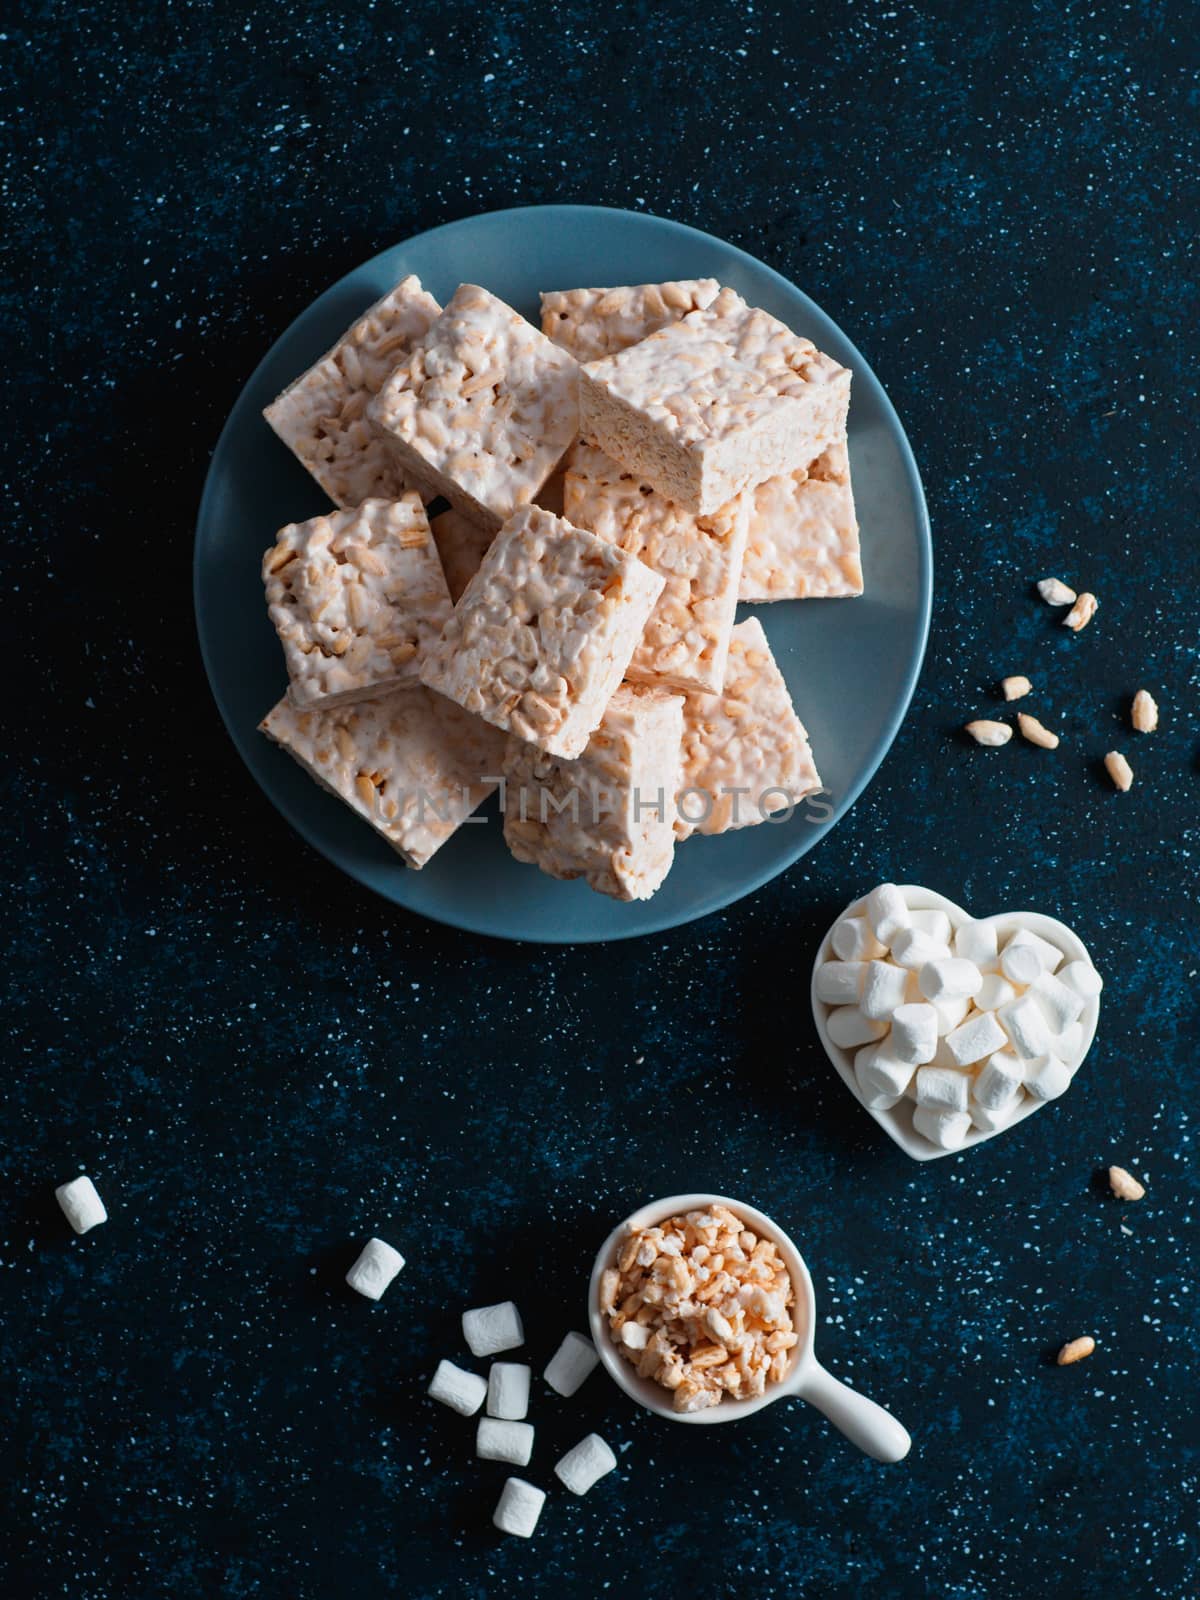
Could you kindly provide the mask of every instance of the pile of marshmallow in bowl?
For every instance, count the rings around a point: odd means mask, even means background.
[[[899,887],[883,883],[835,925],[829,940],[833,957],[817,966],[813,997],[829,1008],[822,1019],[829,1041],[853,1055],[853,1075],[861,1099],[872,1111],[888,1111],[906,1096],[914,1102],[913,1130],[942,1151],[960,1148],[974,1129],[985,1135],[1000,1131],[1031,1103],[1053,1100],[1067,1090],[1091,1040],[1080,1018],[1103,987],[1100,975],[1088,959],[1070,959],[1056,944],[1023,926],[1008,934],[997,928],[997,919],[967,920],[955,928],[944,909],[912,909]]]

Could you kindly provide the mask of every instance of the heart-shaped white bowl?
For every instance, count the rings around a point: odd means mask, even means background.
[[[839,1047],[830,1039],[825,1022],[833,1007],[816,998],[816,972],[825,962],[837,959],[831,945],[833,928],[846,916],[865,912],[865,895],[845,908],[823,939],[813,967],[812,1008],[819,1037],[833,1065],[857,1101],[907,1154],[919,1162],[959,1153],[1013,1129],[1052,1101],[1040,1101],[1023,1094],[1023,1104],[1006,1126],[990,1132],[972,1128],[962,1145],[950,1151],[934,1145],[914,1129],[912,1119],[914,1103],[907,1095],[889,1110],[872,1109],[863,1099],[854,1074],[854,1052]],[[1052,917],[1029,911],[1007,912],[984,918],[974,918],[945,897],[920,885],[899,885],[910,910],[942,910],[948,916],[954,929],[971,920],[995,926],[1001,943],[1022,928],[1051,941],[1062,950],[1067,961],[1082,960],[1094,965],[1086,947],[1073,931]],[[1079,1019],[1083,1032],[1083,1043],[1074,1072],[1085,1059],[1093,1043],[1099,1016],[1099,996],[1088,999]]]

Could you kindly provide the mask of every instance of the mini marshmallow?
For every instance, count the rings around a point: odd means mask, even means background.
[[[938,1011],[933,1005],[925,1003],[906,1003],[896,1008],[892,1015],[888,1051],[897,1061],[917,1065],[930,1062],[936,1053],[938,1045]]]
[[[616,1468],[617,1462],[613,1451],[599,1435],[591,1433],[560,1458],[554,1468],[555,1474],[569,1491],[577,1495],[583,1495],[601,1478]]]
[[[894,962],[909,971],[918,971],[930,962],[948,957],[950,953],[949,948],[945,943],[937,940],[925,930],[915,927],[900,929],[892,941],[890,954]]]
[[[493,1524],[500,1530],[508,1534],[524,1538],[532,1537],[546,1499],[545,1492],[518,1478],[510,1477],[506,1482],[493,1517]]]
[[[527,1465],[531,1457],[534,1439],[534,1427],[526,1422],[483,1417],[479,1420],[476,1438],[476,1455],[478,1459],[497,1460],[514,1465]]]
[[[489,1386],[482,1377],[462,1369],[447,1360],[441,1360],[427,1391],[428,1396],[464,1416],[474,1415],[483,1405]]]
[[[966,997],[932,1002],[938,1018],[938,1038],[943,1038],[956,1028],[966,1017],[971,1007],[971,1003]]]
[[[531,1371],[530,1366],[514,1363],[498,1362],[493,1364],[489,1371],[487,1394],[487,1412],[490,1417],[512,1421],[524,1419],[527,1415],[530,1389]]]
[[[988,973],[984,975],[983,983],[975,999],[975,1004],[980,1011],[995,1011],[1017,997],[1017,989],[1000,973]]]
[[[886,961],[872,960],[866,967],[860,1009],[865,1017],[878,1021],[886,1021],[894,1010],[905,1002],[907,986],[907,972],[903,968]]]
[[[1057,975],[1062,982],[1086,999],[1095,998],[1102,992],[1103,982],[1100,974],[1090,961],[1076,960],[1067,964]]]
[[[1083,1011],[1085,1003],[1084,998],[1049,972],[1043,971],[1031,986],[1029,992],[1041,1007],[1053,1032],[1058,1035],[1077,1021]]]
[[[961,1025],[946,1036],[946,1047],[958,1066],[967,1067],[1004,1048],[1009,1040],[992,1012],[975,1012]]]
[[[868,896],[866,905],[867,917],[877,938],[885,945],[890,945],[893,937],[900,929],[911,925],[911,914],[902,893],[896,885],[886,882],[872,890]]]
[[[953,943],[956,956],[970,961],[982,969],[995,966],[998,952],[998,939],[994,923],[967,921],[955,931]]]
[[[371,1300],[378,1301],[405,1264],[403,1256],[386,1242],[374,1237],[367,1242],[356,1261],[347,1273],[345,1280],[350,1287]]]
[[[914,1071],[913,1065],[895,1060],[888,1049],[888,1042],[865,1046],[855,1056],[855,1077],[861,1092],[871,1101],[888,1099],[894,1104],[908,1086]],[[873,1105],[873,1109],[885,1109],[879,1105]]]
[[[1019,988],[1024,988],[1033,983],[1042,971],[1042,964],[1036,951],[1029,946],[1010,944],[1000,956],[1000,970],[1004,977]]]
[[[1076,1022],[1063,1031],[1055,1041],[1055,1052],[1068,1066],[1074,1072],[1081,1063],[1084,1053],[1084,1030],[1082,1022]]]
[[[887,1026],[884,1022],[867,1018],[857,1006],[844,1006],[830,1012],[826,1022],[826,1028],[832,1043],[844,1049],[853,1049],[881,1038],[887,1031]]]
[[[968,1075],[953,1068],[922,1066],[916,1074],[916,1098],[918,1107],[955,1112],[965,1112],[968,1106],[970,1083]]]
[[[931,1107],[918,1105],[913,1114],[913,1124],[915,1131],[940,1148],[948,1150],[960,1148],[972,1126],[972,1119],[966,1111],[941,1111]]]
[[[973,961],[965,961],[959,956],[943,956],[941,960],[926,962],[917,977],[926,1000],[969,1000],[978,993],[983,982],[983,974]]]
[[[1037,953],[1042,968],[1051,973],[1055,973],[1064,960],[1064,955],[1059,947],[1026,928],[1019,928],[1007,942],[1006,949],[1017,947],[1029,947]]]
[[[990,1108],[974,1104],[970,1107],[970,1118],[974,1127],[985,1133],[993,1133],[1001,1130],[1009,1125],[1025,1102],[1024,1096],[1017,1093],[997,1107]]]
[[[518,1347],[524,1343],[523,1325],[516,1304],[511,1301],[469,1310],[462,1314],[462,1326],[465,1341],[475,1357],[485,1357]]]
[[[81,1235],[107,1220],[107,1213],[91,1178],[84,1175],[55,1188],[55,1196],[61,1209],[76,1234]]]
[[[834,952],[842,960],[848,962],[863,962],[883,956],[886,948],[875,936],[865,916],[848,916],[840,920],[834,928],[831,941]]]
[[[945,912],[939,909],[915,910],[910,911],[911,925],[930,936],[936,944],[948,947],[951,941],[951,925],[949,917]]]
[[[1026,994],[1004,1006],[996,1015],[1018,1055],[1029,1060],[1047,1053],[1054,1039],[1041,1007],[1033,997]]]
[[[996,1110],[1018,1096],[1025,1077],[1025,1067],[1019,1057],[1005,1049],[992,1055],[977,1075],[972,1088],[972,1098],[977,1105],[987,1110]]]
[[[558,1350],[545,1369],[544,1378],[551,1388],[564,1397],[570,1397],[574,1395],[598,1363],[599,1357],[590,1339],[571,1331],[565,1337]]]
[[[814,991],[817,999],[829,1005],[857,1004],[860,1000],[867,963],[862,961],[827,961],[817,969],[814,986]]]
[[[1063,1061],[1051,1052],[1028,1061],[1024,1088],[1039,1101],[1047,1101],[1058,1097],[1070,1086],[1072,1074]]]

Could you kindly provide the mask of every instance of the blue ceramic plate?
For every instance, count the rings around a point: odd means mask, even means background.
[[[601,941],[661,931],[706,915],[748,894],[793,864],[845,814],[879,766],[901,723],[918,675],[928,632],[932,568],[928,520],[916,465],[895,412],[869,367],[840,329],[800,290],[752,257],[700,231],[653,216],[598,207],[546,206],[495,212],[439,227],[384,252],[329,288],[278,340],[245,386],[218,441],[200,507],[194,563],[195,606],[202,653],[217,705],[245,763],[285,820],[332,863],[399,906],[456,927],[507,938],[553,943]],[[828,806],[798,810],[791,820],[682,844],[669,879],[650,902],[621,905],[577,883],[559,883],[512,859],[505,848],[494,797],[481,811],[482,823],[463,828],[422,871],[410,871],[381,839],[255,730],[258,722],[286,688],[282,654],[266,613],[259,571],[261,556],[280,526],[329,509],[324,495],[262,420],[261,408],[326,350],[357,316],[409,272],[444,303],[461,281],[479,282],[537,323],[539,290],[711,276],[737,290],[853,369],[849,448],[862,540],[866,595],[853,600],[774,603],[740,610],[760,617],[807,729],[829,798]]]

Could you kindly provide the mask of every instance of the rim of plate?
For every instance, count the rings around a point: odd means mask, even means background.
[[[212,467],[232,433],[238,412],[259,371],[290,336],[295,323],[376,262],[399,249],[480,224],[533,213],[570,215],[584,212],[636,219],[721,248],[766,276],[829,322],[835,320],[791,280],[758,258],[714,234],[648,211],[592,204],[551,204],[500,208],[451,221],[417,233],[368,257],[333,282],[303,309],[268,347],[242,384],[213,447],[196,516],[192,570],[193,619],[207,681],[225,729],[251,777],[271,805],[298,834],[332,866],[374,894],[411,915],[474,934],[519,943],[555,945],[607,943],[669,931],[714,914],[742,900],[787,871],[822,840],[852,808],[889,753],[910,706],[927,651],[932,609],[933,573],[931,525],[919,470],[903,424],[879,378],[838,322],[834,323],[852,356],[855,384],[868,386],[894,437],[916,513],[918,532],[918,642],[892,710],[869,761],[829,817],[818,826],[796,834],[798,844],[784,859],[751,873],[733,890],[716,892],[683,915],[665,912],[625,931],[529,934],[505,932],[480,918],[439,914],[437,910],[411,907],[333,855],[316,829],[283,811],[259,775],[221,689],[202,618],[200,532],[209,519],[209,504],[214,491]]]

